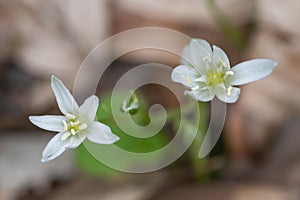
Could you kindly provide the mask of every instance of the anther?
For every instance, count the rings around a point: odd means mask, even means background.
[[[190,84],[192,84],[193,83],[190,78],[189,76],[185,76],[186,81]]]
[[[63,119],[64,130],[67,131],[68,130],[68,126],[66,121],[64,120]]]
[[[211,62],[211,57],[207,56],[205,58],[204,56],[202,60],[204,61],[208,60],[206,61]]]
[[[84,123],[79,126],[79,130],[83,130],[87,128],[88,127],[86,123]]]
[[[232,71],[227,71],[226,73],[227,77],[229,75],[234,75],[234,72]]]
[[[232,95],[232,91],[233,87],[231,86],[229,86],[227,90],[227,95],[230,96]]]
[[[73,123],[75,125],[79,125],[81,122],[78,120]]]
[[[72,114],[68,113],[67,112],[66,117],[73,120],[76,119],[76,116]]]
[[[220,61],[225,68],[227,66],[223,59],[221,58],[219,58]]]
[[[72,135],[76,135],[77,132],[73,129],[71,129],[71,133]]]
[[[193,91],[198,90],[200,87],[199,86],[195,86],[190,89]]]
[[[71,134],[70,132],[66,132],[62,135],[61,140],[63,141],[67,139]]]

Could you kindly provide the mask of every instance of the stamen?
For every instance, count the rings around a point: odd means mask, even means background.
[[[72,135],[76,135],[77,132],[73,129],[71,129],[71,133]]]
[[[201,87],[197,86],[194,86],[196,87],[192,87],[191,90],[194,91],[199,89]]]
[[[81,122],[78,120],[73,123],[75,125],[79,125]]]
[[[189,76],[185,76],[186,81],[190,84],[194,84],[193,83]]]
[[[224,67],[227,66],[226,64],[222,58],[219,58],[220,61]]]
[[[67,131],[68,130],[68,126],[66,121],[64,120],[63,119],[64,130]]]
[[[67,112],[66,117],[73,120],[76,119],[76,116],[72,114],[68,113]]]
[[[207,56],[205,58],[204,56],[202,60],[204,61],[208,60],[206,61],[211,62],[211,57]]]
[[[71,134],[70,132],[66,132],[62,135],[61,140],[63,141],[67,139]]]
[[[227,90],[227,95],[230,96],[232,95],[232,91],[233,87],[231,86],[229,86]]]
[[[79,130],[83,130],[87,128],[88,127],[86,123],[84,123],[79,126]]]
[[[63,136],[62,139],[64,139],[64,140],[70,136],[74,136],[75,135],[81,131],[87,128],[89,126],[85,123],[82,123],[78,118],[78,117],[72,114],[68,113],[67,112],[66,117],[70,120],[63,120],[63,122],[64,130],[67,131]]]
[[[234,72],[232,71],[228,71],[225,73],[228,77],[228,75],[234,75]]]

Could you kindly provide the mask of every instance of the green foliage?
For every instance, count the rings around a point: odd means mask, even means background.
[[[75,158],[75,162],[78,168],[86,173],[90,175],[96,176],[99,175],[103,177],[112,177],[116,176],[119,172],[106,166],[102,164],[87,151],[83,144],[81,144],[76,150]]]
[[[166,145],[168,141],[164,130],[162,130],[154,136],[147,138],[139,138],[131,136],[124,132],[116,123],[112,113],[116,116],[123,116],[128,115],[120,111],[120,106],[126,97],[127,96],[120,91],[117,96],[111,102],[111,95],[106,95],[100,98],[100,105],[97,112],[97,117],[98,121],[107,125],[111,128],[113,133],[120,137],[120,140],[114,144],[113,144],[122,149],[131,152],[142,153],[151,152],[156,150]],[[111,169],[98,161],[86,150],[84,146],[82,146],[77,150],[76,159],[79,168],[90,174],[95,175],[111,176],[116,175],[117,171]],[[150,119],[148,113],[148,106],[144,99],[139,94],[139,110],[133,115],[129,115],[132,119],[135,123],[141,126],[145,126],[150,123]],[[97,145],[97,150],[104,153],[109,154],[109,147],[105,145]],[[130,123],[124,123],[128,126],[131,126]],[[135,131],[135,135],[144,133],[136,133]],[[110,156],[114,156],[112,152]],[[134,130],[134,126],[133,128],[130,130]],[[150,159],[149,162],[153,162]]]

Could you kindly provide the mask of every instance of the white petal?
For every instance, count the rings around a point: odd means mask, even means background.
[[[215,95],[213,91],[208,89],[208,88],[203,89],[202,87],[201,89],[197,90],[187,91],[187,90],[183,93],[188,96],[189,96],[193,99],[197,101],[206,102],[211,101],[214,97]]]
[[[65,86],[62,82],[61,80],[60,80],[56,77],[52,75],[51,80],[51,86],[56,98],[56,100],[58,104],[58,106],[62,113],[66,115],[68,113],[75,113],[77,110],[78,112],[78,106],[76,102],[70,92]]]
[[[35,125],[43,129],[50,131],[60,132],[64,131],[64,127],[63,123],[64,119],[65,121],[68,120],[67,118],[63,116],[53,115],[47,115],[43,116],[29,116],[29,120]]]
[[[43,162],[47,162],[56,158],[62,154],[66,149],[65,147],[67,146],[68,142],[68,140],[62,141],[61,138],[63,133],[58,133],[51,139],[45,148],[42,154],[42,158],[41,161]]]
[[[192,57],[190,53],[190,49],[188,45],[186,46],[185,46],[182,52],[182,56],[181,63],[184,65],[192,66]]]
[[[99,102],[99,98],[97,96],[93,95],[91,96],[85,100],[85,102],[81,105],[79,109],[80,115],[80,116],[84,116],[86,117],[88,121],[93,121],[95,119],[96,113],[98,109]]]
[[[213,45],[213,61],[217,66],[220,63],[224,66],[226,70],[229,70],[230,68],[230,63],[228,58],[226,54],[222,49],[215,45]]]
[[[181,65],[179,66],[178,66],[172,71],[171,78],[173,82],[181,83],[182,84],[187,87],[191,87],[195,86],[194,79],[199,78],[200,74],[193,68],[185,65]]]
[[[232,87],[230,90],[230,95],[228,95],[228,89],[226,89],[224,85],[217,87],[216,90],[216,96],[222,101],[226,103],[235,103],[238,99],[240,95],[240,89],[235,87]]]
[[[87,138],[91,141],[95,143],[102,144],[111,144],[119,140],[119,137],[115,135],[111,132],[111,129],[107,126],[99,122],[93,122],[89,127],[87,131]]]
[[[206,80],[204,76],[197,78],[192,81],[198,82],[205,83],[206,83]]]
[[[192,39],[190,43],[191,53],[196,52],[200,55],[201,55],[201,59],[202,58],[206,56],[212,56],[212,50],[210,45],[206,40],[198,39]]]
[[[193,39],[190,43],[189,47],[190,49],[190,54],[192,58],[193,66],[202,74],[200,75],[204,75],[206,71],[206,64],[205,59],[211,59],[212,57],[212,50],[210,45],[207,41],[200,39]]]
[[[72,136],[67,139],[68,141],[68,142],[65,147],[67,149],[74,149],[76,148],[85,140],[86,136],[82,135],[74,135],[76,136]]]
[[[238,64],[231,69],[234,73],[234,75],[227,77],[229,78],[225,81],[230,85],[240,85],[248,83],[262,79],[271,74],[274,68],[275,68],[277,64],[275,61],[268,59],[253,59],[255,60],[251,60],[243,62],[239,64]]]

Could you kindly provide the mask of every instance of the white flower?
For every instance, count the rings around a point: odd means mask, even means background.
[[[198,101],[206,102],[212,100],[215,96],[226,103],[234,103],[238,100],[240,93],[240,89],[232,86],[241,85],[255,81],[256,81],[270,75],[277,64],[275,61],[268,59],[256,59],[243,62],[238,64],[231,68],[229,60],[224,51],[218,47],[214,45],[211,47],[207,41],[199,39],[194,39],[183,49],[183,56],[182,65],[176,67],[172,73],[172,81],[180,83],[190,89],[185,91],[185,95],[187,95]]]
[[[98,107],[99,101],[98,97],[94,96],[89,97],[80,107],[78,105],[69,91],[59,79],[52,75],[51,80],[51,86],[55,95],[60,111],[65,115],[61,116],[54,115],[38,116],[30,116],[29,119],[32,123],[41,128],[50,131],[59,132],[49,142],[43,151],[41,161],[46,162],[54,159],[62,154],[65,150],[77,148],[86,138],[93,142],[100,144],[111,144],[120,139],[112,133],[109,127],[95,120],[96,114]]]

